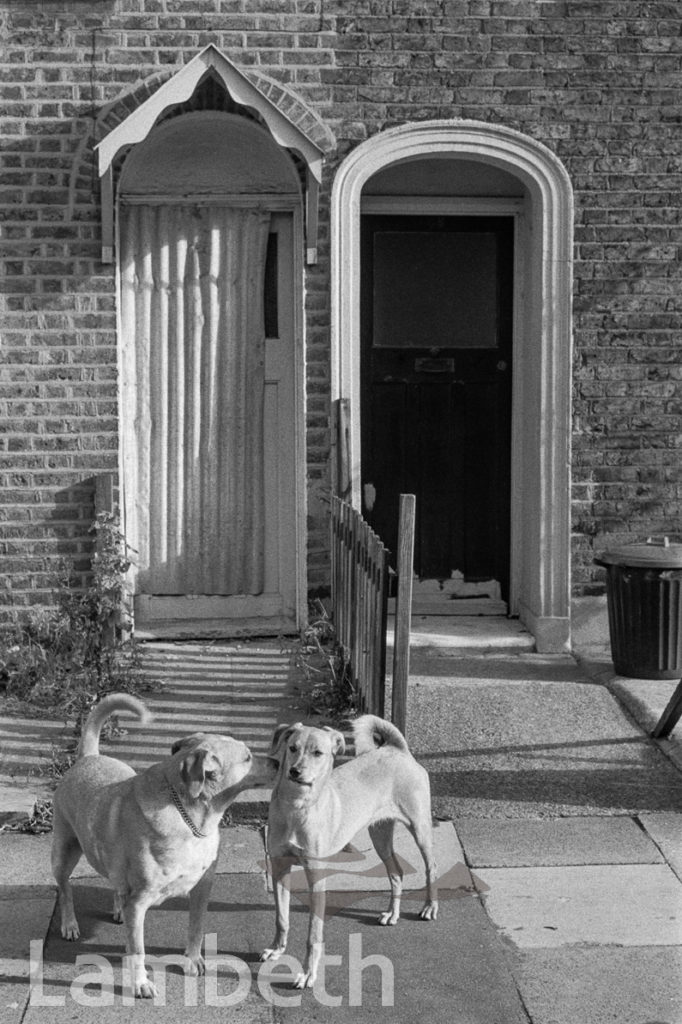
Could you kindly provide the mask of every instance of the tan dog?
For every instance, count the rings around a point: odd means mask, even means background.
[[[322,951],[325,905],[325,872],[316,868],[316,863],[340,852],[360,829],[368,825],[372,842],[388,873],[391,891],[389,909],[378,918],[384,926],[398,923],[402,888],[402,871],[393,849],[394,821],[405,822],[414,837],[426,867],[427,899],[419,917],[433,921],[437,915],[436,869],[432,851],[432,829],[429,779],[426,770],[415,761],[400,730],[376,716],[364,715],[353,723],[356,757],[334,770],[334,756],[344,751],[343,735],[329,727],[315,728],[299,724],[277,727],[271,752],[280,764],[269,812],[268,849],[272,869],[276,910],[276,931],[273,946],[263,951],[261,960],[276,959],[285,952],[289,927],[289,890],[286,879],[293,862],[301,863],[305,871],[311,896],[306,965],[294,982],[297,988],[313,987]]]
[[[185,953],[191,974],[203,973],[204,963],[201,953],[204,919],[214,875],[219,845],[219,824],[225,810],[243,789],[270,784],[274,779],[274,763],[268,758],[254,758],[245,744],[226,736],[196,733],[175,743],[170,756],[138,775],[122,761],[98,754],[102,724],[116,711],[130,711],[146,722],[150,717],[143,703],[128,694],[114,694],[106,697],[91,711],[83,731],[78,759],[61,781],[54,798],[53,872],[59,886],[62,937],[73,941],[80,936],[74,910],[70,876],[82,853],[97,872],[108,879],[114,888],[114,919],[125,923],[127,948],[135,995],[150,998],[158,994],[146,972],[144,962],[144,920],[147,909],[172,897],[190,893],[188,944]]]

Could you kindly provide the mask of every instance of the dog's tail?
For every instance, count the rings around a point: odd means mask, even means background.
[[[383,746],[392,746],[404,752],[410,753],[408,746],[403,734],[391,723],[374,715],[364,715],[352,722],[356,755],[364,754]]]
[[[141,700],[129,694],[123,693],[114,693],[105,697],[93,708],[88,717],[83,728],[78,753],[78,757],[98,755],[101,729],[108,718],[120,711],[127,711],[136,715],[143,724],[147,724],[153,717]]]

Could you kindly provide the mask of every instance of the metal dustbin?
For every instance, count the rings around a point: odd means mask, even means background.
[[[670,542],[665,538],[661,541],[649,540],[645,543],[629,545],[606,552],[594,562],[607,569],[607,602],[612,656],[616,672],[626,677],[656,679],[682,678],[682,544]]]

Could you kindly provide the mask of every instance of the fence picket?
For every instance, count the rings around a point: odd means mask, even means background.
[[[332,613],[338,639],[347,661],[352,683],[359,696],[359,703],[363,711],[384,716],[388,582],[388,551],[360,514],[347,503],[334,496],[331,503],[332,595]]]

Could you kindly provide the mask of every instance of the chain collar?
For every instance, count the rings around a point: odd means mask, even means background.
[[[168,783],[172,800],[175,806],[183,820],[187,825],[192,833],[197,838],[203,838],[207,837],[207,833],[200,831],[190,817],[183,805],[179,795],[168,779]]]

